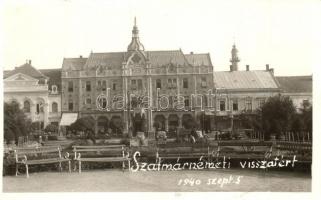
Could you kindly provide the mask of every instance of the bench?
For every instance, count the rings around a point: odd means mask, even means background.
[[[14,152],[16,167],[16,175],[17,177],[19,173],[18,169],[20,165],[25,165],[27,179],[29,176],[29,171],[28,166],[33,165],[50,164],[55,163],[59,163],[59,170],[62,171],[62,162],[68,162],[69,172],[71,172],[70,165],[71,165],[71,161],[69,158],[69,154],[67,151],[65,156],[63,158],[61,151],[61,147],[59,146],[52,146],[48,147],[34,147],[20,148],[16,148],[15,147]]]
[[[156,163],[160,162],[162,160],[176,160],[178,163],[180,159],[198,159],[200,160],[204,158],[204,160],[205,158],[208,162],[210,158],[211,160],[212,155],[210,151],[210,147],[208,146],[205,148],[196,149],[192,147],[184,147],[186,148],[184,150],[180,150],[176,147],[177,148],[157,148],[156,151]]]
[[[130,161],[129,154],[124,152],[126,152],[126,150],[125,145],[107,145],[101,146],[96,145],[98,146],[73,146],[74,158],[75,161],[78,161],[78,165],[79,173],[81,173],[82,166],[82,162],[105,162],[109,163],[116,162],[121,162],[122,164],[122,169],[124,172],[125,164],[127,160],[129,169],[130,169]]]
[[[261,142],[249,141],[219,141],[216,153],[216,157],[218,158],[221,156],[238,159],[248,159],[246,158],[253,159],[266,159],[270,158],[272,154],[273,144],[272,142],[267,142],[259,141]]]

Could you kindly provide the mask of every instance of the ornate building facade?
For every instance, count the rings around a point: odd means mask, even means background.
[[[13,70],[4,72],[4,101],[9,102],[16,101],[26,114],[28,118],[30,118],[32,122],[39,122],[39,129],[43,129],[45,127],[49,124],[54,124],[58,126],[60,121],[61,113],[60,79],[60,73],[61,73],[59,69],[45,70],[38,70],[34,68],[31,64],[31,60],[27,60],[27,62],[21,66],[17,67]],[[54,78],[58,77],[58,79]]]
[[[132,40],[125,52],[91,53],[88,58],[64,58],[62,68],[62,107],[63,117],[69,114],[77,113],[78,117],[91,116],[96,122],[95,132],[104,131],[110,128],[115,132],[119,132],[119,136],[135,134],[138,131],[144,131],[148,132],[153,131],[155,127],[161,129],[168,130],[172,128],[187,126],[190,124],[189,121],[195,119],[197,123],[201,123],[202,115],[206,110],[213,106],[208,102],[213,97],[205,98],[207,94],[213,90],[213,67],[209,54],[184,54],[182,50],[158,51],[147,51],[140,41],[138,28],[135,21],[132,32]]]

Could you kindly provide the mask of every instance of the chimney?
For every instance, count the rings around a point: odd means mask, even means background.
[[[230,66],[230,70],[232,73],[233,69],[233,66],[231,64]]]
[[[274,74],[274,69],[272,68],[268,70],[270,71],[273,76]]]
[[[250,71],[249,66],[250,65],[246,65],[246,71]]]
[[[192,51],[189,53],[192,55],[195,53]]]
[[[81,56],[80,54],[79,58],[83,58],[82,54]]]
[[[270,64],[266,64],[266,71],[269,71],[270,70],[269,65]]]
[[[31,60],[30,61],[29,59],[28,64],[31,65]]]

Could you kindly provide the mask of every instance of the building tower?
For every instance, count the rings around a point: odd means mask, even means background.
[[[237,51],[236,46],[234,42],[233,47],[231,51],[231,54],[232,56],[230,60],[231,64],[231,67],[230,71],[238,71],[238,63],[240,60],[238,56],[238,49]]]
[[[139,31],[136,24],[136,16],[134,19],[134,24],[132,32],[132,40],[130,44],[128,46],[127,50],[130,51],[144,51],[144,47],[142,43],[140,42],[139,37]]]

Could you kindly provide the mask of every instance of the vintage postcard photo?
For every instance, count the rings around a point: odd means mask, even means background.
[[[319,33],[314,31],[320,17],[320,1],[272,1],[268,0],[196,1],[192,0],[180,1],[115,0],[99,1],[80,0],[24,1],[1,1],[3,43],[1,64],[3,76],[2,86],[3,104],[3,130],[2,193],[85,192],[312,192],[312,185],[313,101],[312,83],[314,79],[313,68],[316,62]]]

